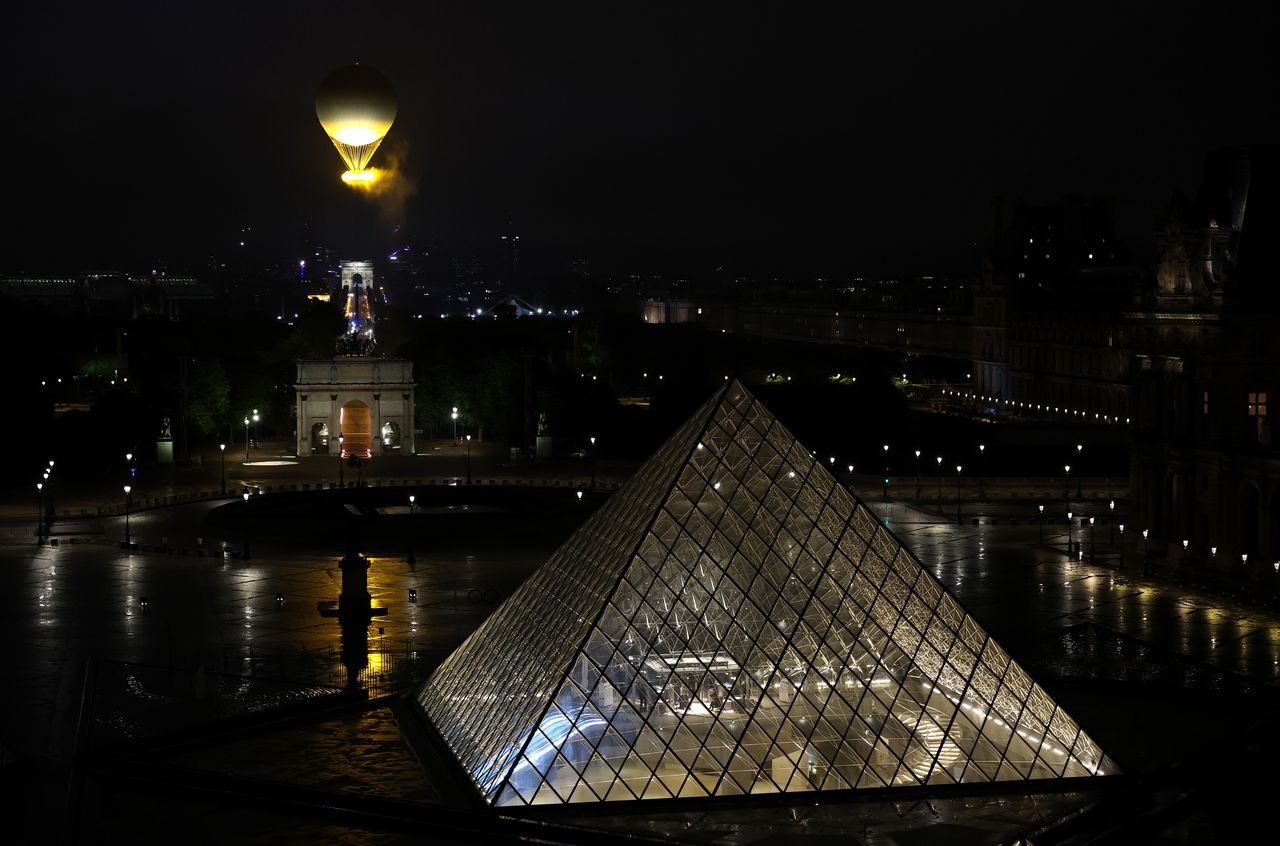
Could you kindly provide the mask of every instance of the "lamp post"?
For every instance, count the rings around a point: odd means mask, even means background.
[[[250,559],[249,537],[248,516],[246,509],[245,518],[245,524],[243,540],[243,547],[242,558],[246,560]],[[247,509],[247,504],[250,498],[250,493],[244,490],[242,496]]]
[[[956,465],[957,481],[956,507],[957,517],[957,523],[962,524],[961,505],[961,479],[962,465]]]
[[[344,475],[344,461],[343,450],[344,436],[341,432],[338,437],[339,449],[339,461],[340,481],[339,488],[345,488]]]
[[[1078,473],[1077,480],[1077,497],[1082,499],[1082,478]],[[1082,460],[1082,456],[1083,444],[1078,444],[1076,445],[1078,460]]]
[[[1068,546],[1067,554],[1070,559],[1073,550],[1072,529],[1072,522],[1073,514],[1069,510],[1067,513],[1067,526],[1068,532],[1067,534]]]
[[[413,550],[413,544],[414,526],[412,522],[415,506],[416,496],[412,494],[409,495],[410,516],[409,539],[409,551],[406,561],[411,565],[416,563],[416,559]]]
[[[1110,517],[1110,544],[1114,547],[1115,541],[1115,501],[1113,499],[1109,501]]]
[[[458,410],[456,406],[453,405],[451,415],[453,426],[453,437],[454,445],[457,445],[458,441],[457,434],[457,428]]]
[[[124,485],[123,490],[126,495],[125,522],[126,533],[125,542],[126,548],[131,548],[130,515],[131,505],[131,495],[132,485]]]
[[[591,487],[594,489],[596,483],[595,474],[595,452],[596,436],[590,436],[590,453],[589,457],[591,476]]]
[[[220,493],[225,496],[226,492],[225,479],[225,457],[226,443],[219,443],[220,455]]]
[[[890,448],[888,444],[884,444],[883,447],[885,461],[885,465],[883,485],[883,499],[888,500],[889,475],[889,462],[888,458],[889,448]]]
[[[938,507],[941,512],[942,506],[942,490],[941,467],[942,459],[941,455],[936,457],[937,469],[938,495]]]
[[[257,447],[256,438],[256,432],[257,430],[256,425],[260,419],[258,409],[254,408],[252,412],[252,420],[254,424],[253,435],[253,444],[255,448]]]
[[[43,469],[41,484],[48,487],[49,491],[42,491],[41,498],[41,528],[38,535],[41,540],[51,537],[54,514],[54,507],[51,476],[55,464],[54,460],[50,459],[47,468]]]
[[[1042,504],[1038,506],[1039,514],[1039,545],[1043,546],[1043,536],[1044,512],[1045,506]]]
[[[916,489],[915,497],[918,506],[921,497],[920,471],[919,462],[921,450],[917,449],[914,451],[915,461]]]
[[[466,447],[466,462],[467,484],[471,486],[472,480],[471,476],[470,453],[471,434],[465,435]]]
[[[1142,531],[1143,541],[1143,576],[1145,577],[1149,576],[1148,542],[1149,530],[1144,528]]]
[[[1120,553],[1118,571],[1123,570],[1124,562],[1124,525],[1122,522],[1119,526],[1121,540],[1120,547]]]
[[[1065,508],[1069,510],[1070,506],[1069,481],[1070,464],[1064,466],[1064,500]]]
[[[1181,560],[1181,564],[1179,572],[1179,576],[1180,580],[1185,580],[1186,567],[1187,563],[1187,556],[1189,544],[1189,540],[1183,539],[1182,544],[1184,553]]]
[[[1089,560],[1093,562],[1093,553],[1095,548],[1094,537],[1094,531],[1095,517],[1090,516],[1089,520],[1090,534],[1090,556]]]
[[[979,444],[979,463],[977,468],[979,485],[979,499],[985,499],[985,488],[983,470],[983,458],[985,454],[985,444]]]
[[[1215,577],[1216,573],[1216,558],[1217,546],[1211,546],[1210,549],[1211,555],[1210,578],[1210,592],[1214,590]]]
[[[248,415],[246,414],[243,419],[245,430],[245,457],[244,461],[247,465],[250,460],[250,452],[249,429],[250,420]]]
[[[38,491],[37,538],[38,545],[43,543],[44,539],[44,522],[45,516],[44,507],[43,482],[38,482],[36,485]]]

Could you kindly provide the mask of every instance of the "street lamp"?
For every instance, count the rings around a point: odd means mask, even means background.
[[[1068,548],[1067,553],[1069,559],[1073,550],[1072,529],[1072,520],[1073,516],[1072,512],[1068,511],[1067,514],[1068,542]]]
[[[1149,573],[1148,544],[1149,530],[1144,528],[1142,531],[1143,541],[1143,576],[1147,577]]]
[[[1124,523],[1119,524],[1119,528],[1121,539],[1119,564],[1117,570],[1123,570],[1124,562]]]
[[[936,456],[937,468],[938,498],[938,507],[940,511],[942,508],[942,493],[941,464],[943,460],[941,456]]]
[[[225,479],[225,457],[226,443],[219,443],[220,453],[220,493],[225,496],[226,492]]]
[[[125,544],[126,548],[131,548],[131,539],[130,524],[129,520],[131,507],[131,495],[132,485],[126,485],[122,487],[126,495],[125,523],[126,533]]]
[[[1095,517],[1090,516],[1089,520],[1090,532],[1090,561],[1093,561],[1093,553],[1095,548],[1094,539],[1094,531]]]
[[[921,454],[921,450],[917,449],[914,450],[916,478],[916,497],[917,505],[919,504],[921,497],[920,470],[919,465],[919,461]]]
[[[1039,512],[1039,545],[1043,545],[1043,536],[1044,514],[1045,506],[1042,504],[1038,506]]]
[[[414,515],[414,511],[416,498],[415,494],[409,494],[410,513],[409,542],[409,551],[406,562],[412,565],[416,563],[416,559],[413,550],[413,543],[414,527],[412,521]]]
[[[471,474],[470,455],[470,450],[471,434],[465,435],[466,447],[466,461],[467,483],[470,486],[472,482]]]
[[[884,444],[883,448],[885,460],[885,465],[883,489],[883,497],[886,501],[888,498],[889,474],[889,462],[888,458],[889,448],[890,448],[888,444]]]
[[[957,522],[959,525],[962,521],[961,510],[961,479],[962,465],[956,465],[957,481],[956,510],[957,508]]]
[[[1064,466],[1064,500],[1066,508],[1070,509],[1069,495],[1069,480],[1070,464]]]
[[[253,436],[253,444],[256,448],[256,430],[257,432],[256,424],[260,421],[258,409],[254,408],[252,412],[252,420],[254,424]]]
[[[1111,513],[1110,522],[1111,533],[1110,540],[1111,545],[1114,546],[1115,540],[1115,535],[1114,531],[1115,523],[1115,501],[1113,499],[1109,501],[1109,508]]]
[[[343,446],[344,440],[344,436],[341,432],[338,437],[339,451],[340,488],[345,488],[344,477]]]
[[[1216,571],[1216,558],[1217,546],[1210,546],[1211,557],[1210,580],[1210,591],[1214,591],[1214,586]]]
[[[1185,579],[1187,560],[1187,553],[1189,545],[1189,540],[1185,539],[1182,542],[1184,553],[1181,562],[1179,575],[1180,579]]]
[[[243,549],[242,558],[246,560],[250,558],[249,539],[248,534],[249,530],[248,519],[248,515],[246,510],[245,517],[245,522],[243,542]],[[250,497],[250,492],[244,491],[242,495],[246,508]]]
[[[36,485],[38,492],[39,504],[38,502],[37,543],[42,544],[44,540],[44,522],[45,514],[44,507],[43,482],[38,482]]]
[[[250,460],[249,426],[250,422],[249,416],[246,414],[243,420],[245,431],[245,463],[248,464]]]
[[[456,406],[452,406],[451,416],[453,424],[453,440],[455,445],[457,445],[457,428],[458,410]]]
[[[979,499],[985,499],[985,488],[983,472],[983,466],[982,459],[985,453],[985,444],[979,444],[979,448],[980,454],[978,470],[979,490]]]
[[[594,488],[596,483],[595,476],[595,452],[596,436],[590,436],[589,441],[590,439],[591,448],[589,457],[591,474],[591,487]],[[834,458],[831,458],[832,462],[834,462]]]
[[[1082,478],[1078,473],[1077,480],[1077,497],[1082,499]],[[1076,446],[1078,459],[1082,461],[1082,456],[1083,444],[1077,444]]]

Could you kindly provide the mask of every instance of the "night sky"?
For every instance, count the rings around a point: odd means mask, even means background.
[[[991,194],[1048,202],[1068,192],[1117,196],[1123,236],[1140,239],[1174,188],[1194,191],[1205,151],[1220,145],[1277,141],[1277,28],[1251,4],[1175,2],[851,4],[841,16],[782,3],[763,13],[735,3],[694,11],[643,4],[216,3],[88,4],[25,3],[6,11],[4,112],[8,215],[0,271],[83,270],[95,265],[134,270],[157,261],[179,262],[226,249],[248,225],[270,255],[299,256],[306,226],[319,242],[349,250],[403,222],[405,238],[440,244],[490,244],[511,222],[529,251],[566,260],[584,255],[603,268],[695,271],[724,264],[740,271],[955,270],[988,223]],[[340,160],[314,119],[314,90],[328,70],[356,60],[382,70],[399,90],[400,116],[375,164],[398,151],[415,190],[402,219],[388,220],[339,182]]]

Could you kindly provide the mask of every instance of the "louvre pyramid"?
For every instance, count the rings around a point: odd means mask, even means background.
[[[1118,771],[1095,744],[961,607],[855,496],[839,484],[741,384],[734,380],[717,393],[435,671],[416,699],[489,803],[512,805],[1005,781],[1109,774]]]

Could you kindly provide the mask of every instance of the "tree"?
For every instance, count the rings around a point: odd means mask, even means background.
[[[214,360],[195,363],[188,372],[187,399],[188,423],[199,436],[206,436],[218,432],[227,419],[230,406],[230,382],[221,363]]]

